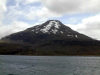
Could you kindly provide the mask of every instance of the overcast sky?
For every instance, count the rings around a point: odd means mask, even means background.
[[[40,24],[50,19],[56,19],[61,21],[68,26],[69,26],[73,29],[79,32],[87,35],[93,38],[100,40],[100,0],[0,0],[0,38],[1,38],[12,33],[14,33],[23,30],[27,28],[35,25]]]

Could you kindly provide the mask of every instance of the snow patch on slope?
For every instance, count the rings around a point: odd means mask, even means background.
[[[76,38],[78,38],[78,35],[75,35]]]
[[[42,31],[44,33],[50,32],[49,31],[51,28],[52,27],[54,26],[56,28],[52,29],[52,32],[55,34],[58,30],[60,25],[59,22],[55,21],[50,21],[48,25],[46,25],[43,29],[39,30]]]

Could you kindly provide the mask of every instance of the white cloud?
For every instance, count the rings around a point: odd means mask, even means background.
[[[69,26],[73,29],[78,31],[91,37],[96,39],[100,40],[100,13],[99,15],[93,16],[83,19],[81,23],[76,25],[70,25],[69,23],[68,27]]]
[[[54,13],[47,9],[48,8],[42,7],[41,6],[38,10],[36,7],[32,7],[34,8],[31,8],[29,13],[26,15],[28,19],[37,19],[42,20],[40,19],[45,19],[45,20],[51,17],[58,17],[62,15],[55,13]]]
[[[36,2],[40,2],[40,0],[24,0],[24,3],[27,4],[33,3]]]
[[[55,17],[59,17],[62,15],[53,12],[49,10],[47,10],[49,9],[44,6],[41,6],[41,5],[37,7],[38,6],[31,6],[27,5],[30,3],[41,2],[40,0],[16,0],[16,5],[12,6],[9,6],[9,11],[6,15],[6,20],[8,17],[8,20],[13,21],[19,19],[22,15],[22,19],[23,18],[30,20],[36,20],[41,21],[42,20],[43,21],[49,19],[47,18]],[[25,6],[22,6],[23,5]]]
[[[0,25],[0,38],[10,34],[13,33],[21,31],[29,27],[30,27],[29,24],[19,21],[15,21],[10,25]]]
[[[6,5],[6,1],[8,0],[0,0],[0,11],[6,11],[7,10]]]
[[[7,11],[6,2],[6,0],[0,0],[0,22],[1,24],[1,20],[4,18],[4,12]]]
[[[42,0],[43,4],[50,10],[57,13],[65,13],[69,14],[74,13],[89,13],[100,12],[100,7],[99,9],[100,5],[100,0]]]

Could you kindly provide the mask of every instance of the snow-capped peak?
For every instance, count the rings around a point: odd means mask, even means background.
[[[49,21],[49,23],[45,26],[44,27],[44,28],[39,31],[43,31],[41,32],[46,33],[50,31],[50,30],[55,34],[58,30],[60,26],[59,22],[55,20],[51,20],[53,21]],[[55,28],[51,30],[52,27],[53,27]]]
[[[44,23],[40,25],[38,25],[30,29],[31,31],[37,34],[40,33],[53,34],[64,34],[66,31],[67,33],[71,31],[69,31],[70,29],[71,28],[67,27],[58,20],[50,20],[48,21],[47,21]]]

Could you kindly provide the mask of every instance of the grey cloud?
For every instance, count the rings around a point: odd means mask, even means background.
[[[42,0],[43,4],[50,10],[57,13],[62,13],[60,14],[65,13],[70,13],[68,14],[73,13],[84,13],[84,12],[88,13],[99,12],[100,11],[99,6],[100,8],[100,0]]]

